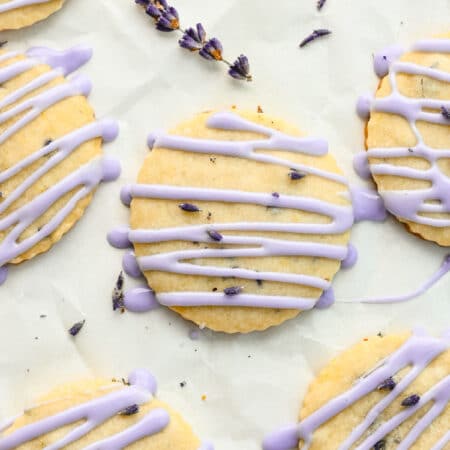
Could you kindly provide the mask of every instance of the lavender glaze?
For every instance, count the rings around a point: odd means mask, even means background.
[[[160,185],[133,184],[122,189],[121,198],[124,205],[130,205],[133,198],[163,199],[192,202],[207,201],[254,204],[267,207],[286,208],[320,214],[330,219],[328,223],[273,223],[257,222],[219,223],[159,229],[144,229],[128,230],[122,227],[109,233],[108,242],[119,248],[127,248],[134,244],[180,241],[212,244],[211,229],[221,236],[220,244],[238,247],[234,248],[203,248],[145,256],[136,258],[132,252],[127,252],[123,261],[123,267],[128,274],[139,278],[142,272],[155,271],[212,277],[233,277],[239,279],[280,282],[313,287],[328,292],[323,298],[322,305],[331,304],[331,286],[329,281],[309,275],[277,272],[262,272],[241,268],[218,267],[183,262],[187,260],[216,258],[288,256],[305,256],[331,259],[339,261],[345,261],[350,250],[344,246],[232,234],[233,231],[297,233],[320,235],[345,233],[353,225],[353,213],[350,205],[339,205],[314,198],[278,194],[216,189],[209,189]],[[327,142],[319,139],[290,136],[244,119],[233,113],[225,112],[212,115],[206,124],[212,128],[231,131],[244,131],[262,134],[263,138],[246,141],[227,141],[189,138],[159,133],[152,134],[148,140],[149,146],[181,151],[238,157],[297,170],[303,174],[318,176],[342,185],[344,190],[347,184],[343,176],[267,154],[257,150],[286,151],[320,157],[328,152]],[[221,293],[207,292],[158,292],[155,297],[159,303],[168,306],[192,306],[215,305],[304,309],[312,309],[318,300],[313,298],[279,297],[243,293],[231,298]],[[141,302],[131,302],[132,310],[148,310],[149,298]],[[135,292],[130,292],[130,298],[136,299]]]
[[[6,277],[6,264],[25,252],[55,231],[76,206],[79,201],[88,195],[103,181],[112,181],[120,175],[120,165],[115,159],[99,157],[82,166],[26,204],[0,219],[0,231],[9,230],[0,244],[0,284]],[[33,91],[44,88],[49,82],[74,71],[87,62],[92,57],[92,51],[86,47],[81,46],[63,51],[56,51],[42,47],[29,49],[27,53],[28,58],[14,62],[0,69],[0,83],[7,82],[35,66],[44,63],[50,65],[53,69],[40,75],[0,100],[0,110],[11,107],[0,114],[0,126],[21,114],[21,117],[3,130],[0,136],[0,145],[4,143],[11,137],[49,108],[62,100],[79,95],[87,96],[91,89],[90,81],[81,75],[73,76],[64,83],[51,87],[32,95]],[[109,142],[117,138],[118,128],[117,123],[109,120],[101,120],[86,125],[47,144],[6,170],[0,172],[0,184],[7,181],[42,158],[46,158],[45,162],[0,202],[0,214],[4,214],[12,204],[20,198],[34,184],[49,171],[75,151],[83,143],[96,138],[102,138],[104,142]],[[77,188],[76,192],[68,202],[50,221],[28,238],[19,241],[22,233],[64,195]],[[19,56],[14,51],[0,55],[0,61],[4,62]]]
[[[450,180],[439,168],[438,161],[442,158],[450,158],[450,149],[438,149],[427,146],[416,124],[420,121],[446,126],[450,125],[440,112],[441,107],[450,107],[450,100],[443,100],[428,98],[409,98],[400,93],[396,78],[398,74],[418,75],[450,83],[450,73],[435,68],[422,66],[413,63],[398,61],[398,57],[403,53],[400,48],[396,47],[379,53],[374,58],[375,71],[380,77],[388,75],[392,91],[387,97],[377,98],[366,96],[360,98],[357,105],[358,113],[366,120],[372,111],[398,115],[403,117],[409,124],[417,142],[414,147],[384,148],[371,148],[356,157],[354,165],[365,178],[368,174],[367,167],[369,167],[371,175],[387,175],[429,181],[430,187],[411,190],[385,190],[381,193],[386,207],[393,215],[416,223],[440,228],[450,226],[450,219],[426,215],[438,213],[450,214]],[[428,161],[429,168],[424,170],[384,163],[370,163],[371,158],[385,159],[390,158],[402,158],[416,156]],[[450,53],[450,39],[431,39],[417,42],[413,47],[413,51],[440,53]]]
[[[290,425],[272,433],[263,440],[263,450],[288,450],[299,447],[299,440],[303,444],[301,448],[306,450],[312,445],[315,431],[332,418],[354,404],[363,397],[376,390],[383,381],[409,366],[411,370],[400,380],[392,391],[388,391],[384,397],[367,413],[360,424],[355,427],[343,443],[336,443],[341,450],[349,450],[364,436],[378,417],[395,401],[400,401],[402,395],[414,380],[420,376],[430,362],[450,348],[450,334],[446,333],[442,338],[435,338],[428,336],[421,331],[417,331],[396,351],[390,355],[372,370],[355,382],[349,390],[334,398],[296,425]],[[379,441],[385,437],[425,405],[432,402],[434,404],[423,417],[418,419],[410,431],[399,444],[397,450],[407,450],[444,410],[450,400],[450,374],[442,378],[430,389],[426,393],[421,393],[420,400],[416,405],[404,409],[389,419],[383,422],[360,443],[356,450],[366,450],[372,448]],[[443,449],[450,440],[450,433],[447,433],[431,450]]]

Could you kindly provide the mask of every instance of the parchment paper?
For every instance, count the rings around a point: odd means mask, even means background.
[[[91,77],[94,85],[91,101],[99,117],[109,116],[120,120],[121,138],[105,147],[106,152],[121,158],[124,173],[117,183],[102,185],[82,221],[53,250],[11,271],[6,284],[0,288],[0,419],[15,413],[54,385],[90,374],[108,377],[125,376],[134,367],[147,367],[155,373],[160,383],[159,396],[184,414],[201,438],[210,438],[219,450],[257,450],[265,433],[282,424],[296,420],[300,401],[316,371],[338,352],[366,335],[407,329],[420,324],[436,335],[448,326],[450,276],[417,300],[395,305],[358,305],[338,304],[326,311],[314,311],[266,332],[233,337],[204,331],[198,341],[189,340],[190,325],[165,308],[143,315],[112,313],[110,295],[121,265],[122,252],[110,248],[104,237],[109,229],[127,221],[129,211],[119,202],[120,185],[133,181],[147,151],[146,136],[153,128],[168,128],[197,111],[234,105],[254,109],[260,104],[265,111],[296,123],[309,134],[328,138],[331,150],[352,182],[361,183],[351,169],[352,156],[363,146],[363,125],[353,110],[358,94],[374,90],[377,81],[372,69],[372,53],[392,43],[406,44],[449,30],[450,0],[329,0],[321,13],[316,12],[315,0],[286,0],[273,3],[266,0],[173,0],[186,27],[201,20],[207,30],[222,40],[227,58],[233,59],[243,51],[250,59],[254,81],[250,84],[236,82],[225,75],[223,66],[202,60],[177,47],[176,36],[156,32],[149,18],[130,0],[67,0],[65,8],[48,20],[26,30],[0,34],[13,49],[24,50],[29,46],[44,45],[61,48],[85,42],[95,48],[94,59],[82,70]],[[361,254],[356,268],[339,273],[334,283],[337,300],[406,292],[416,287],[439,266],[447,250],[413,237],[391,218],[384,225],[364,223],[355,226],[352,239]],[[330,28],[334,34],[301,50],[299,42],[315,28]],[[82,318],[87,320],[84,330],[73,340],[66,330]]]

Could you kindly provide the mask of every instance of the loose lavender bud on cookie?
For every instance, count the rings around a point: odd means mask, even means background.
[[[233,296],[238,295],[241,293],[242,293],[243,289],[242,287],[235,286],[233,287],[225,288],[224,291],[225,295],[229,296]]]
[[[377,388],[379,390],[388,390],[392,391],[395,388],[396,384],[395,380],[391,377],[389,377],[380,384]]]
[[[319,29],[315,30],[300,43],[299,45],[301,48],[305,46],[318,38],[331,34],[331,31],[326,29]]]
[[[295,169],[291,169],[291,170],[289,173],[289,178],[294,181],[299,180],[305,177],[306,175],[302,173]]]
[[[212,240],[217,241],[221,241],[223,238],[223,236],[218,232],[214,230],[208,230],[207,233]]]
[[[188,212],[197,212],[201,211],[196,205],[188,203],[182,203],[178,205],[181,210]]]
[[[420,396],[416,394],[414,394],[410,396],[405,398],[401,403],[402,406],[409,407],[415,406],[420,400]]]
[[[136,414],[139,412],[139,405],[138,407],[137,403],[126,408],[118,414],[128,416]]]

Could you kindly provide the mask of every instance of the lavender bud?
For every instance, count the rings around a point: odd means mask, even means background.
[[[142,6],[146,6],[149,5],[150,1],[148,0],[135,0],[135,3]]]
[[[317,5],[317,10],[320,11],[322,9],[326,2],[326,0],[318,0]]]
[[[80,332],[83,327],[85,323],[85,320],[82,321],[77,323],[75,323],[69,330],[69,334],[73,336],[74,338]]]
[[[156,23],[156,27],[159,31],[166,32],[170,32],[179,29],[180,24],[179,20],[179,16],[177,10],[173,7],[168,7],[168,9],[162,11]]]
[[[124,415],[128,416],[136,414],[139,412],[139,406],[136,404],[134,404],[130,406],[119,412],[120,415]]]
[[[218,232],[214,230],[208,230],[207,233],[212,240],[217,241],[221,241],[223,238],[223,236]]]
[[[385,450],[386,446],[386,441],[384,440],[380,440],[374,445],[373,450]]]
[[[221,42],[216,38],[212,38],[207,41],[199,51],[200,56],[208,60],[215,60],[219,61],[222,60],[222,54],[223,48]]]
[[[196,29],[192,28],[189,28],[184,31],[182,38],[178,41],[180,46],[191,51],[197,51],[201,49],[205,43],[206,33],[201,23],[196,24]]]
[[[277,192],[273,192],[272,195],[274,198],[279,198],[280,196],[281,195]]]
[[[445,107],[446,106],[442,106],[441,109],[441,113],[445,119],[450,120],[450,109]]]
[[[230,76],[236,79],[240,80],[244,80],[251,81],[252,79],[250,73],[250,69],[248,59],[245,55],[240,55],[230,67],[228,72]]]
[[[303,173],[302,173],[295,169],[291,169],[291,170],[289,174],[290,179],[294,181],[299,180],[305,177],[307,175]]]
[[[317,39],[317,38],[331,34],[331,31],[326,29],[319,29],[315,30],[301,42],[299,46],[302,47],[306,46],[309,43]]]
[[[201,211],[197,206],[189,203],[182,203],[178,205],[181,210],[188,212],[197,212]]]
[[[241,292],[242,294],[243,288],[241,287],[235,286],[233,287],[225,288],[223,292],[224,292],[226,296],[235,296],[240,294]]]
[[[414,394],[410,396],[405,398],[401,403],[402,406],[409,407],[415,406],[420,400],[420,396],[416,394]]]
[[[162,13],[160,9],[151,3],[150,2],[146,8],[146,13],[153,18],[153,19],[158,20]]]
[[[380,384],[377,388],[379,390],[388,390],[392,391],[395,388],[396,384],[395,380],[391,377],[389,377]]]

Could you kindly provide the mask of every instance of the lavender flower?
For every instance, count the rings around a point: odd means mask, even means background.
[[[198,51],[202,48],[205,43],[206,39],[206,33],[201,23],[196,24],[196,29],[192,28],[189,28],[184,31],[182,38],[178,41],[180,46],[191,51]]]
[[[248,59],[246,56],[241,54],[230,67],[228,72],[230,76],[236,79],[241,80],[252,81],[252,76],[250,75],[250,71]]]
[[[223,60],[222,55],[223,48],[221,42],[216,38],[210,38],[204,45],[199,52],[200,56],[208,60],[214,60],[219,61]]]
[[[318,0],[317,5],[317,10],[320,11],[323,7],[325,4],[327,0]]]
[[[320,37],[322,37],[331,34],[331,31],[326,29],[319,29],[315,30],[300,43],[299,46],[302,47],[306,46],[306,45]]]
[[[242,294],[243,288],[241,287],[235,286],[233,287],[225,288],[223,292],[224,292],[226,296],[235,296],[240,294],[241,292]]]
[[[69,330],[69,334],[74,337],[77,336],[83,327],[85,323],[85,320],[82,321],[77,323],[75,323]]]
[[[405,398],[401,403],[402,406],[409,407],[415,406],[420,400],[420,396],[416,394],[414,394],[410,396]]]
[[[188,212],[197,212],[201,211],[197,206],[189,203],[182,203],[178,205],[181,210]]]
[[[135,3],[142,7],[149,16],[153,18],[157,31],[166,32],[179,31],[183,36],[177,41],[181,47],[192,52],[197,52],[205,59],[212,61],[219,61],[224,63],[229,67],[228,73],[233,79],[251,81],[252,78],[249,72],[249,64],[246,55],[240,55],[232,64],[223,57],[223,48],[221,43],[217,38],[213,37],[207,40],[205,30],[200,22],[195,28],[191,27],[184,30],[180,25],[180,21],[178,12],[174,7],[169,5],[166,0],[135,0]]]
[[[302,173],[295,169],[291,169],[291,170],[289,173],[289,178],[294,181],[300,180],[306,176],[304,173]]]
[[[391,377],[389,377],[380,384],[377,388],[379,390],[387,390],[391,391],[395,388],[396,384],[395,380]]]
[[[220,242],[223,238],[223,236],[218,232],[214,230],[208,230],[207,233],[212,240]]]
[[[441,113],[444,118],[448,120],[450,120],[450,109],[445,107],[446,106],[442,106],[441,109]]]
[[[139,412],[139,406],[136,404],[134,404],[130,406],[119,412],[120,415],[124,415],[128,416],[136,414]]]

